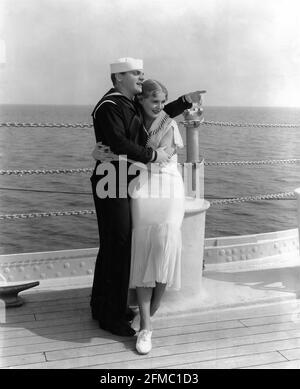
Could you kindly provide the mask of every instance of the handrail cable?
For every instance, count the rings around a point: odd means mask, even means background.
[[[295,199],[296,197],[294,192],[281,192],[283,193],[278,193],[240,197],[228,199],[214,199],[209,203],[212,205],[220,205],[245,202],[248,201],[275,200]],[[48,212],[22,214],[0,215],[0,220],[19,219],[25,219],[38,217],[80,215],[95,214],[95,210],[89,210],[52,211]],[[90,168],[80,168],[78,169],[56,169],[24,170],[0,170],[0,175],[11,175],[40,174],[57,174],[90,173],[94,170]],[[204,125],[210,125],[230,127],[256,127],[292,128],[300,128],[300,124],[285,124],[277,123],[273,124],[265,123],[239,123],[215,121],[206,121],[202,120],[197,124]],[[41,127],[66,128],[70,127],[75,128],[92,128],[94,125],[87,123],[26,123],[7,122],[3,123],[0,123],[0,127],[11,127],[15,128],[22,127]],[[275,160],[253,161],[223,161],[216,162],[212,161],[204,162],[204,166],[235,166],[239,165],[250,166],[263,164],[264,165],[268,165],[292,163],[299,163],[300,159],[289,159],[287,160]]]
[[[184,124],[193,122],[198,125],[207,126],[237,127],[243,127],[266,128],[300,128],[300,123],[291,124],[289,123],[247,123],[249,122],[242,123],[234,122],[216,121],[194,120],[180,122]],[[46,128],[92,128],[94,124],[90,123],[47,123],[26,122],[1,122],[0,127],[10,127],[14,128],[27,127],[32,127],[39,128],[37,127]]]
[[[211,200],[210,203],[213,206],[218,205],[222,205],[252,201],[278,200],[296,199],[296,196],[294,192],[283,192],[279,193],[271,193],[267,194],[257,195],[227,199],[221,199]],[[91,215],[95,214],[95,210],[91,209],[84,210],[54,211],[45,212],[41,212],[22,214],[12,214],[0,215],[0,220],[6,220],[25,219],[42,217],[57,216],[72,216],[87,215]]]
[[[204,166],[246,166],[269,165],[275,165],[296,164],[300,164],[300,159],[294,158],[296,159],[279,159],[261,160],[227,161],[204,161]],[[65,168],[58,168],[60,169],[55,169],[17,170],[0,170],[0,175],[31,175],[38,174],[36,175],[57,174],[67,174],[88,173],[92,173],[94,168],[75,168],[71,169]]]

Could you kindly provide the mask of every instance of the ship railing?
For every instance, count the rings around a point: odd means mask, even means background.
[[[280,200],[296,200],[297,196],[295,191],[289,191],[285,192],[257,194],[253,195],[227,198],[209,198],[211,206],[218,206],[253,201]],[[300,128],[300,124],[282,123],[261,123],[239,122],[209,121],[202,119],[196,120],[181,121],[181,124],[191,127],[208,126],[235,127],[244,128],[248,127],[259,128]],[[295,165],[300,163],[300,158],[295,158],[291,159],[246,160],[222,161],[202,161],[202,166],[230,167],[235,166],[253,167],[261,165]],[[58,168],[60,169],[0,170],[0,176],[9,175],[14,175],[18,176],[31,175],[75,174],[92,173],[93,168]],[[54,210],[46,212],[41,212],[16,214],[0,215],[0,220],[6,220],[23,219],[53,216],[67,216],[95,214],[93,209],[85,210]],[[93,123],[56,123],[24,122],[1,122],[0,127],[13,128],[22,128],[26,127],[41,128],[80,128],[84,129],[93,127]],[[178,163],[178,167],[183,175],[183,164]]]
[[[300,190],[286,192],[258,194],[247,196],[228,198],[209,198],[211,206],[216,206],[232,204],[253,201],[278,200],[293,200],[297,199],[299,228],[300,226]],[[241,123],[213,121],[202,120],[191,120],[180,122],[192,130],[193,127],[206,126],[237,127],[242,128],[250,127],[257,128],[300,128],[300,124],[294,124],[276,123],[272,124],[266,123]],[[238,166],[253,167],[261,165],[283,165],[300,164],[300,159],[295,158],[293,159],[276,159],[245,161],[201,161],[201,166],[210,166],[225,167]],[[10,220],[25,219],[54,216],[68,216],[95,215],[95,209],[85,209],[83,210],[57,210],[45,212],[38,212],[0,215],[0,220]],[[91,123],[65,123],[1,122],[0,127],[5,128],[74,128],[85,129],[94,127]],[[10,175],[23,176],[27,175],[68,174],[92,173],[93,169],[89,168],[80,168],[72,169],[62,168],[60,169],[16,170],[0,170],[0,175]],[[218,261],[225,262],[232,261],[236,254],[237,248],[232,249],[233,256],[231,259],[230,249],[225,247],[219,246],[219,242],[213,242],[207,251],[207,257],[212,256],[214,250]],[[1,287],[1,295],[8,293],[9,297],[6,298],[6,303],[11,297],[11,305],[13,306],[21,303],[17,295],[20,291],[38,284],[38,283],[13,286]],[[274,245],[272,255],[282,252],[283,247],[290,245],[293,249],[296,245],[294,231],[292,235],[287,237],[291,242],[287,241],[281,242],[282,238],[278,238]],[[256,242],[250,242],[249,250],[252,250],[246,259],[250,259],[254,258],[259,248],[251,245],[259,244]],[[2,263],[5,268],[4,273],[14,268],[12,263]],[[54,258],[59,260],[60,264],[69,270],[70,264],[66,263],[61,264],[60,258]],[[80,266],[84,269],[84,262],[79,254]],[[10,275],[6,279],[13,281],[18,279]],[[198,162],[191,162],[197,173],[197,166]],[[32,267],[34,271],[40,266],[40,262]],[[183,164],[179,164],[179,170],[183,171]],[[203,170],[200,170],[201,178],[203,181]],[[91,256],[94,261],[94,251]],[[54,267],[52,263],[46,265]],[[88,269],[89,275],[92,269]],[[41,260],[45,262],[44,256]],[[87,256],[86,251],[83,256]],[[36,253],[37,256],[42,253]],[[242,258],[244,254],[242,252],[241,257]],[[268,252],[271,250],[267,247]],[[59,271],[56,276],[60,275]],[[12,264],[12,268],[8,267]]]
[[[248,127],[259,128],[300,128],[300,123],[264,123],[242,122],[236,122],[214,121],[209,121],[201,119],[202,120],[191,120],[179,122],[185,125],[187,123],[189,124],[194,123],[201,126],[210,126],[233,127],[237,127],[244,128]],[[90,123],[53,123],[23,122],[1,122],[0,127],[29,127],[60,128],[92,128],[94,124]]]

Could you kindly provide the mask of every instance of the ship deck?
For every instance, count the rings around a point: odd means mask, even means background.
[[[91,290],[91,277],[78,277],[54,280],[45,280],[37,287],[21,293],[25,303],[20,307],[10,308],[2,311],[0,334],[0,368],[5,369],[157,369],[237,369],[258,368],[265,369],[300,368],[300,303],[298,299],[300,287],[300,266],[291,266],[286,268],[219,272],[208,270],[203,273],[203,287],[206,291],[201,310],[196,312],[176,313],[158,316],[153,322],[153,348],[150,354],[141,357],[135,350],[135,338],[127,338],[115,336],[99,328],[97,322],[91,319],[89,307],[89,297]]]

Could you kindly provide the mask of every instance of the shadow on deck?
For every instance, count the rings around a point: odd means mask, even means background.
[[[10,308],[2,311],[0,334],[0,367],[20,369],[68,369],[72,368],[95,369],[115,369],[194,368],[198,369],[209,368],[300,368],[300,303],[297,299],[299,289],[300,267],[284,267],[286,268],[243,271],[220,271],[206,270],[203,275],[203,280],[199,297],[199,310],[191,312],[175,312],[169,313],[162,308],[161,313],[153,320],[153,348],[150,354],[141,357],[135,350],[135,338],[120,338],[100,329],[97,322],[92,320],[89,308],[89,297],[91,290],[91,277],[41,281],[40,287],[22,292],[25,303],[22,307]],[[133,324],[138,327],[138,319]]]

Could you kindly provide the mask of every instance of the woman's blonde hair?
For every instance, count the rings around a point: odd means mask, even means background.
[[[168,99],[168,91],[166,87],[158,81],[156,80],[150,79],[146,79],[142,84],[142,92],[140,96],[144,98],[146,98],[150,96],[152,96],[156,97],[159,92],[161,92],[165,94],[166,100]]]

